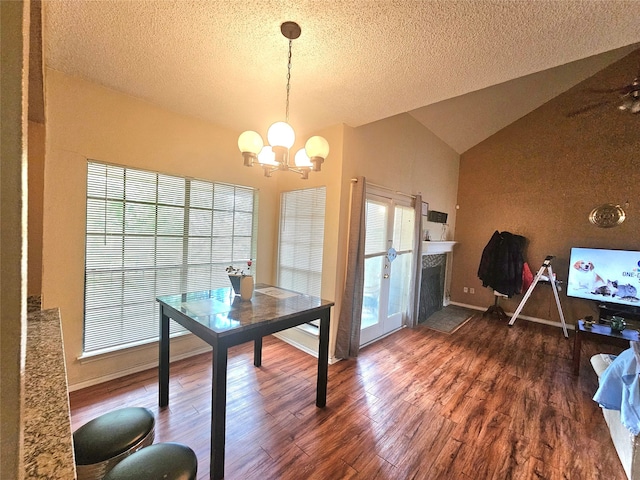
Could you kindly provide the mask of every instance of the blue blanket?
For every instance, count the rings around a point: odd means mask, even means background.
[[[599,387],[592,399],[598,402],[602,407],[613,410],[619,410],[621,414],[621,423],[634,435],[638,435],[640,431],[640,385],[639,380],[640,366],[636,360],[633,349],[629,348],[620,354],[603,373],[599,380]]]

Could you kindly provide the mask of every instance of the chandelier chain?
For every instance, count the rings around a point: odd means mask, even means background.
[[[245,166],[253,166],[256,161],[260,163],[264,170],[265,176],[270,177],[273,172],[280,171],[290,171],[301,175],[302,179],[307,179],[310,172],[319,172],[324,161],[329,152],[329,146],[327,140],[320,136],[311,136],[305,144],[305,148],[299,150],[300,156],[296,155],[295,163],[289,164],[290,156],[290,149],[295,138],[295,133],[289,122],[292,58],[292,41],[300,36],[301,28],[297,23],[289,21],[281,24],[281,33],[289,40],[288,51],[285,124],[276,121],[267,131],[267,140],[273,145],[265,145],[263,139],[259,133],[249,130],[242,133],[238,139],[238,146],[242,154]]]
[[[289,124],[289,107],[290,85],[292,60],[292,39],[289,39],[288,63],[287,70],[287,75],[286,98],[286,110],[285,121]]]

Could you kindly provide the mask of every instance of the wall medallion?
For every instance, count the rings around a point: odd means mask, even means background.
[[[594,225],[601,228],[609,228],[614,227],[624,222],[626,216],[625,212],[620,205],[608,204],[603,204],[593,209],[589,215],[589,221]]]

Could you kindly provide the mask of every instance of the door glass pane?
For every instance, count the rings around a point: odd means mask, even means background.
[[[390,286],[389,299],[388,316],[406,312],[409,296],[409,291],[411,276],[410,272],[411,266],[411,260],[412,254],[406,254],[398,255],[391,265]]]
[[[371,194],[366,202],[365,273],[363,299],[361,345],[369,343],[401,327],[407,314],[412,282],[415,214],[414,209],[395,199],[381,195]],[[399,253],[393,262],[387,259],[387,251],[391,246]]]
[[[365,269],[363,293],[363,306],[361,320],[361,329],[377,324],[379,320],[379,304],[381,285],[381,274],[384,257],[373,257],[365,260]]]
[[[387,247],[387,205],[378,202],[367,200],[366,205],[366,227],[365,250],[365,255],[386,251]]]

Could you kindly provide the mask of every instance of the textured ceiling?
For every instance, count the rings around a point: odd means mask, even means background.
[[[543,104],[638,48],[636,44],[630,47],[625,47],[522,77],[446,100],[408,112],[456,151],[462,153]],[[605,86],[609,88],[622,87],[630,83],[636,74],[636,70],[631,70],[620,84]],[[595,100],[602,101],[602,96],[584,95],[585,105],[591,105]],[[619,100],[617,93],[610,93],[612,104]]]
[[[472,142],[524,114],[555,95],[620,57],[620,53],[564,68],[565,76],[559,84],[531,74],[640,42],[640,0],[470,1],[345,0],[323,1],[248,0],[190,1],[97,1],[59,0],[44,2],[44,50],[46,66],[80,76],[172,110],[237,130],[254,129],[264,134],[269,124],[284,117],[288,41],[280,34],[279,25],[288,19],[299,23],[303,34],[293,42],[291,101],[291,123],[300,135],[342,122],[355,127],[404,112],[411,113],[460,152],[469,148],[469,139],[444,138],[451,133],[441,116],[456,111],[475,128]],[[483,134],[476,125],[488,111],[469,108],[469,96],[447,112],[446,100],[483,89],[481,95],[500,98],[503,86],[511,89],[509,106],[495,105],[497,118]],[[510,81],[524,76],[522,86],[536,95],[518,94]],[[428,104],[445,112],[423,110]],[[471,118],[472,109],[481,117]]]

